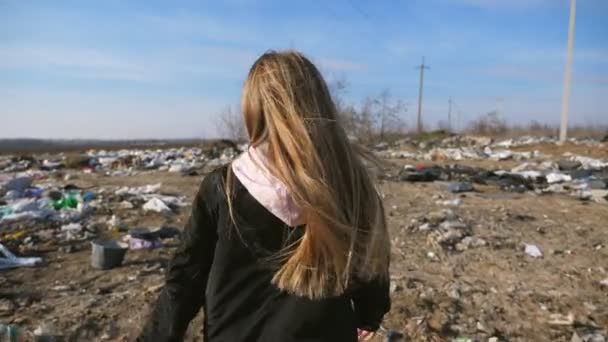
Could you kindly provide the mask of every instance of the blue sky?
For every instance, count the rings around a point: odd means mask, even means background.
[[[377,94],[386,89],[409,105],[403,120],[414,126],[419,75],[415,67],[424,55],[431,68],[425,76],[424,120],[429,126],[447,117],[448,98],[452,96],[455,102],[454,113],[461,112],[464,121],[498,108],[510,122],[526,122],[532,119],[552,123],[559,121],[569,8],[569,0],[391,0],[383,1],[339,0],[282,1],[276,0],[180,1],[46,1],[0,0],[0,137],[89,138],[160,138],[209,137],[217,135],[216,118],[223,107],[238,104],[242,83],[252,62],[267,49],[295,48],[310,56],[320,67],[328,80],[343,78],[348,80],[347,100],[358,105],[365,96]],[[608,18],[608,0],[578,0],[574,56],[571,122],[581,124],[608,124]]]

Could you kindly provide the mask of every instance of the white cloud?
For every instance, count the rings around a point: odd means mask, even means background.
[[[212,46],[200,46],[194,45],[166,50],[156,50],[148,54],[139,52],[135,54],[67,46],[37,45],[0,45],[0,70],[5,69],[38,71],[48,71],[73,78],[146,82],[152,82],[173,79],[187,75],[201,77],[209,75],[226,78],[236,78],[241,77],[256,58],[256,53],[250,50]]]
[[[153,75],[135,61],[131,61],[100,50],[59,46],[37,45],[2,45],[0,49],[0,69],[31,69],[36,70],[45,68],[84,78],[138,81],[147,81],[153,79]]]
[[[320,64],[320,68],[329,70],[330,71],[344,72],[349,71],[362,71],[367,70],[367,65],[359,63],[346,60],[326,58],[320,58],[315,61]]]

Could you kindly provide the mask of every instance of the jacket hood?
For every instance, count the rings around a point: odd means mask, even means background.
[[[256,200],[270,212],[286,224],[293,227],[304,224],[304,218],[303,211],[295,203],[287,186],[280,180],[271,174],[265,165],[268,165],[267,154],[267,145],[261,145],[255,147],[251,146],[233,161],[231,166],[234,174],[241,183]]]

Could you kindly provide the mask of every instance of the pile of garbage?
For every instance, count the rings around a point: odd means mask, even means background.
[[[35,251],[40,244],[55,245],[67,242],[82,242],[95,240],[103,232],[127,233],[124,238],[130,249],[149,249],[162,247],[162,240],[175,237],[179,232],[178,228],[162,227],[157,229],[145,227],[130,227],[121,220],[118,214],[123,213],[124,217],[143,216],[149,213],[172,216],[179,212],[180,208],[189,205],[185,196],[162,193],[160,183],[136,187],[93,187],[85,190],[73,184],[59,186],[56,181],[48,176],[48,172],[34,172],[30,170],[10,176],[0,174],[0,239],[4,245],[0,244],[0,268],[31,266],[40,263],[40,259],[20,258],[9,252],[9,248],[26,254],[31,251]],[[68,254],[76,250],[73,244],[64,248]]]
[[[520,161],[543,158],[544,157],[539,151],[519,152],[512,151],[504,148],[494,148],[487,146],[483,148],[469,147],[464,147],[432,148],[428,151],[422,150],[416,152],[412,152],[407,150],[394,150],[392,149],[376,152],[378,156],[385,158],[395,158],[432,161],[450,161],[479,160],[488,159],[497,161],[512,160]]]
[[[96,204],[96,194],[88,191],[84,191],[73,185],[69,185],[59,188],[47,183],[33,185],[34,176],[26,173],[21,173],[14,177],[0,175],[0,223],[20,221],[30,219],[56,221],[62,223],[67,223],[79,221],[85,218],[95,210]],[[46,176],[38,174],[39,180],[46,178]]]
[[[537,150],[524,152],[518,152],[510,149],[523,146],[530,146],[542,144],[558,144],[557,140],[547,137],[531,137],[527,136],[494,142],[492,138],[462,135],[454,135],[419,142],[411,137],[397,141],[391,145],[383,142],[372,147],[378,156],[384,158],[395,158],[430,161],[447,161],[480,160],[488,159],[497,161],[512,160],[520,161],[546,159],[546,157]],[[569,143],[597,147],[601,146],[602,142],[595,140],[570,138]]]
[[[395,174],[389,174],[385,177],[395,181],[418,182],[432,182],[436,181],[453,182],[447,188],[452,193],[475,191],[473,184],[490,185],[498,186],[502,191],[519,192],[534,191],[539,194],[554,193],[569,193],[583,200],[592,200],[598,202],[606,202],[608,198],[608,162],[587,157],[569,154],[568,157],[557,162],[525,162],[509,170],[488,170],[481,168],[455,164],[445,166],[433,165],[406,165],[402,170]]]
[[[0,268],[32,266],[41,262],[38,258],[24,258],[15,256],[9,249],[21,255],[26,255],[42,245],[56,245],[71,242],[92,242],[102,253],[121,255],[123,242],[128,249],[151,249],[163,246],[163,241],[176,237],[180,230],[170,227],[133,227],[122,218],[132,219],[149,215],[174,216],[185,206],[190,205],[184,196],[161,192],[161,183],[135,187],[109,187],[95,186],[84,189],[68,182],[85,174],[95,174],[99,176],[134,176],[142,173],[163,172],[175,173],[187,176],[195,176],[209,168],[214,168],[228,163],[242,151],[246,149],[246,145],[238,146],[231,142],[223,141],[205,148],[127,149],[114,151],[90,150],[84,153],[62,153],[13,156],[9,155],[0,156],[0,264]],[[108,232],[121,235],[124,242],[114,241],[96,241],[102,236],[109,236]],[[70,253],[76,250],[73,243],[60,248]]]
[[[438,211],[431,212],[424,216],[411,219],[409,226],[409,230],[427,233],[427,243],[431,246],[441,249],[451,251],[463,251],[471,248],[484,247],[488,243],[483,239],[473,236],[473,230],[471,226],[460,217],[450,208],[445,208]],[[436,254],[430,251],[427,256],[432,259],[436,258]]]
[[[37,169],[43,171],[50,171],[62,169],[76,169],[87,173],[103,171],[112,176],[133,175],[138,171],[153,170],[180,173],[187,175],[196,175],[196,170],[206,166],[212,167],[222,165],[230,161],[246,147],[242,146],[238,148],[229,147],[220,150],[216,149],[204,150],[200,148],[175,148],[150,150],[152,149],[128,149],[115,151],[91,150],[83,154],[67,155],[63,153],[52,155],[16,156],[6,156],[0,157],[0,172],[11,173]]]

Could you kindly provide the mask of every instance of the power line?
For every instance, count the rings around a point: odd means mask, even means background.
[[[344,19],[340,17],[334,9],[328,6],[326,6],[326,3],[322,0],[317,0],[319,1],[314,1],[316,2],[318,6],[323,7],[324,11],[325,9],[335,21],[342,22],[344,21]]]
[[[425,58],[423,55],[422,60],[422,62],[420,66],[419,66],[415,68],[420,69],[419,92],[418,101],[417,124],[417,129],[418,133],[422,133],[423,128],[422,123],[422,104],[423,88],[424,70],[426,69],[430,69],[430,67],[426,65],[425,64]]]
[[[349,3],[351,7],[367,20],[371,23],[371,19],[369,15],[366,13],[357,5],[351,0],[348,0]]]

